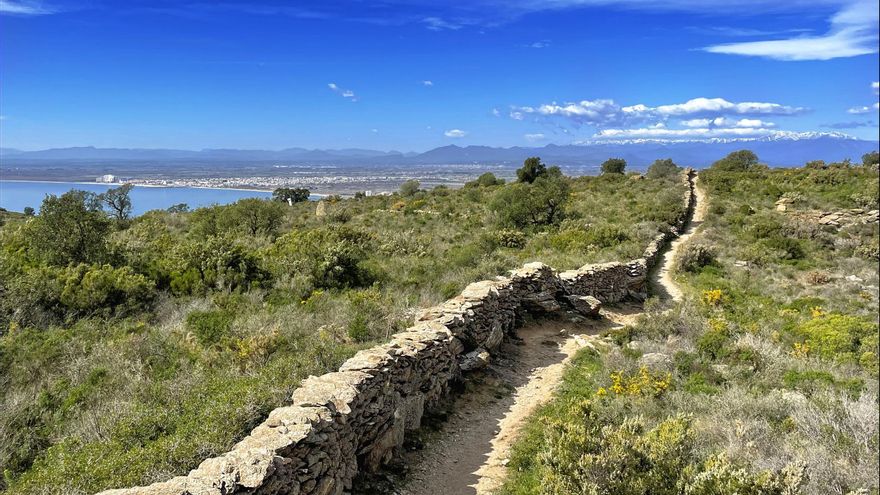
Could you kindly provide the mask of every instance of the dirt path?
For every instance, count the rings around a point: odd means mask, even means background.
[[[506,473],[505,465],[513,442],[534,409],[551,399],[556,387],[560,382],[567,362],[587,341],[584,336],[597,334],[604,330],[629,324],[642,310],[640,305],[629,304],[602,311],[602,319],[575,322],[560,320],[548,321],[520,329],[518,333],[522,343],[505,343],[500,355],[487,370],[471,375],[467,389],[450,408],[454,412],[422,449],[406,454],[404,462],[409,468],[405,485],[393,492],[400,495],[449,495],[489,493],[500,485]]]
[[[512,444],[534,410],[552,398],[569,360],[588,340],[585,336],[597,334],[604,330],[631,324],[643,311],[640,304],[626,303],[609,308],[603,308],[600,319],[572,321],[558,320],[545,322],[520,329],[518,334],[522,341],[518,343],[504,342],[504,347],[488,369],[471,375],[464,391],[450,408],[453,412],[425,442],[423,447],[407,453],[403,460],[406,472],[402,479],[392,481],[396,489],[380,491],[400,495],[487,495],[500,486],[506,475],[506,466]],[[671,277],[672,262],[676,254],[702,223],[706,210],[706,202],[702,189],[696,189],[696,206],[693,218],[682,235],[673,241],[652,276],[652,290],[662,298],[681,300],[681,291]]]
[[[685,229],[684,233],[670,243],[670,248],[663,254],[653,275],[652,284],[653,292],[663,299],[671,299],[675,301],[680,301],[682,297],[681,290],[672,278],[672,271],[673,261],[681,248],[691,237],[703,222],[708,206],[703,189],[695,187],[696,204],[692,219]],[[698,176],[694,182],[698,185]]]

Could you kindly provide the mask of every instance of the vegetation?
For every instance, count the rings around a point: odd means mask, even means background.
[[[557,397],[539,411],[512,454],[508,480],[501,494],[646,494],[651,493],[878,494],[878,272],[877,267],[878,223],[842,220],[838,225],[819,224],[815,212],[878,208],[877,170],[869,156],[861,167],[844,162],[793,169],[767,170],[752,152],[743,151],[731,154],[699,175],[709,197],[709,211],[698,236],[678,258],[678,278],[687,296],[683,302],[669,306],[649,299],[645,314],[632,326],[610,331],[600,353],[585,350],[577,355]],[[775,203],[783,196],[793,201],[785,211],[776,210]]]
[[[602,174],[623,174],[625,170],[626,166],[626,160],[619,158],[610,158],[601,164],[601,170]]]
[[[310,191],[305,188],[277,188],[273,193],[273,198],[277,201],[285,202],[290,204],[307,201],[310,195]]]
[[[683,186],[676,176],[634,182],[621,175],[568,179],[550,166],[532,180],[505,185],[485,174],[471,188],[423,190],[416,184],[395,195],[323,199],[318,216],[315,202],[285,201],[244,200],[234,204],[193,210],[183,205],[122,221],[113,207],[82,191],[47,197],[37,216],[4,215],[0,235],[0,468],[9,493],[77,493],[149,483],[187,472],[207,457],[226,451],[274,408],[284,403],[303,377],[330,371],[359,349],[375,344],[409,325],[415,308],[430,306],[457,294],[469,283],[498,275],[527,261],[540,260],[565,270],[585,263],[634,258],[680,212]]]

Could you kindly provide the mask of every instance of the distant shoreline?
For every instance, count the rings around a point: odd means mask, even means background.
[[[195,186],[183,185],[179,186],[169,185],[142,184],[135,182],[113,183],[76,181],[31,180],[13,179],[0,179],[0,182],[35,183],[64,184],[89,185],[101,185],[113,187],[117,187],[126,184],[130,184],[136,187],[153,188],[181,189],[188,188],[199,189],[222,190],[239,191],[246,192],[262,192],[273,193],[272,189],[250,188],[214,187],[206,186]],[[327,194],[312,194],[316,196],[326,196]]]

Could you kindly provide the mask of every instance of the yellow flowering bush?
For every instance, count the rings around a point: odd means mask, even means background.
[[[702,301],[708,306],[718,306],[722,301],[723,296],[723,292],[719,289],[711,289],[703,292],[702,297]]]
[[[600,387],[595,394],[599,397],[607,396],[610,391],[613,395],[628,396],[649,396],[658,397],[671,387],[671,373],[662,373],[654,372],[645,367],[641,367],[637,373],[630,375],[623,371],[612,372],[610,375],[611,384],[607,387]]]

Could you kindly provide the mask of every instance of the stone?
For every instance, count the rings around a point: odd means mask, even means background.
[[[638,361],[640,365],[657,370],[667,370],[672,368],[672,360],[668,355],[661,353],[647,353],[640,357]]]
[[[592,296],[584,296],[570,295],[565,297],[575,310],[582,315],[590,317],[598,316],[602,306],[601,302],[596,298]]]
[[[480,348],[462,355],[459,365],[462,372],[468,372],[487,367],[490,360],[490,354],[484,349]]]

